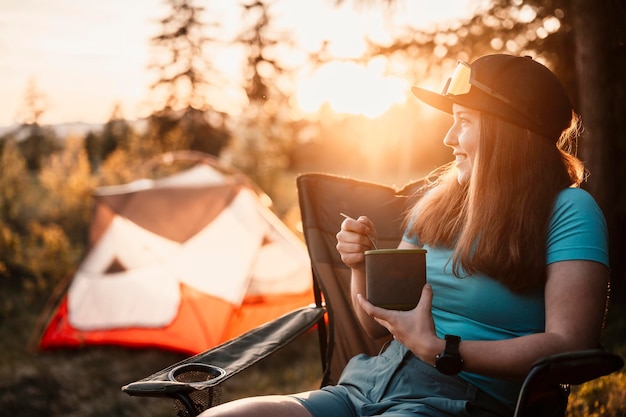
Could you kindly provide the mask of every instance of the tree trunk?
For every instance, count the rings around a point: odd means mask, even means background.
[[[579,155],[585,162],[590,173],[589,180],[585,187],[596,199],[605,214],[609,229],[610,251],[612,269],[613,291],[622,290],[626,282],[625,276],[626,230],[626,195],[624,191],[626,179],[626,81],[626,40],[625,31],[626,21],[625,6],[623,0],[572,0],[572,11],[576,50],[575,58],[580,107],[579,109],[586,132],[580,144]]]

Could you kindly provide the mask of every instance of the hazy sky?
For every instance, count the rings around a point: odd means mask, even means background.
[[[159,33],[158,20],[167,13],[162,0],[0,0],[0,127],[18,121],[27,88],[31,81],[45,97],[47,105],[42,123],[78,122],[99,123],[109,118],[116,103],[121,103],[123,115],[130,119],[146,115],[151,108],[145,104],[149,96],[149,86],[156,76],[147,70],[150,53],[150,38]],[[358,53],[360,39],[365,31],[381,40],[389,33],[391,24],[383,19],[380,13],[357,13],[347,6],[338,9],[331,6],[333,0],[279,0],[276,11],[283,16],[283,24],[294,29],[294,38],[310,51],[316,49],[326,37],[332,40],[337,53]],[[470,14],[469,5],[475,6],[485,0],[407,0],[395,22],[409,21],[423,24],[429,21]],[[233,30],[239,11],[237,0],[216,0],[206,3],[208,9],[220,7],[214,12],[219,14],[226,30]],[[226,68],[235,64],[239,58],[236,54],[223,53],[220,63]],[[236,101],[239,91],[224,91],[225,101]]]

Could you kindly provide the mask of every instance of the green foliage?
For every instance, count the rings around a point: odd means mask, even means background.
[[[91,175],[90,165],[82,141],[77,138],[67,138],[65,147],[62,152],[51,155],[46,162],[39,174],[39,183],[41,187],[43,204],[39,211],[40,219],[46,222],[58,224],[70,235],[71,239],[77,241],[85,237],[81,232],[89,220],[92,206],[91,195],[96,181]]]
[[[27,225],[26,235],[21,238],[21,246],[15,260],[25,269],[31,273],[35,279],[31,280],[26,279],[21,282],[22,288],[29,294],[37,295],[47,292],[73,269],[76,259],[72,255],[72,249],[70,241],[62,228],[56,224],[44,224],[34,221]]]
[[[620,372],[600,378],[577,387],[573,387],[568,406],[568,417],[621,417],[626,416],[626,373]]]
[[[46,156],[53,152],[58,151],[61,147],[54,131],[50,128],[44,128],[38,125],[23,125],[20,130],[26,132],[26,137],[19,141],[18,145],[26,161],[29,170],[36,171],[40,169]]]
[[[24,256],[23,251],[23,240],[22,236],[27,229],[28,221],[31,217],[36,206],[36,196],[31,176],[26,168],[26,164],[14,140],[8,139],[4,143],[0,157],[0,171],[4,173],[0,178],[0,279],[5,280],[10,277],[10,272],[19,267]]]
[[[295,133],[285,121],[256,105],[251,105],[247,113],[248,115],[253,110],[260,110],[254,116],[246,117],[239,128],[235,133],[230,147],[226,149],[225,156],[232,164],[252,178],[263,190],[273,197],[280,191],[281,186],[280,182],[284,172],[289,166],[289,155],[295,143],[294,137]]]
[[[122,117],[120,108],[117,105],[111,118],[103,127],[102,132],[98,133],[90,131],[85,138],[85,147],[91,167],[93,172],[97,171],[102,161],[106,160],[111,153],[117,149],[126,148],[133,137],[134,132],[129,123]]]
[[[19,150],[13,140],[6,141],[0,156],[0,168],[4,174],[0,179],[0,278],[2,282],[21,289],[31,296],[40,295],[48,292],[73,269],[82,252],[90,209],[90,196],[93,186],[90,170],[81,142],[76,139],[68,139],[66,147],[62,151],[42,160],[41,171],[37,174],[29,171]],[[7,304],[3,303],[0,312],[7,312]]]
[[[19,150],[16,141],[8,138],[4,143],[0,157],[0,170],[2,174],[0,177],[0,213],[2,221],[6,223],[10,224],[17,223],[27,209],[27,205],[23,203],[29,203],[31,190],[29,173],[26,167],[26,163]]]

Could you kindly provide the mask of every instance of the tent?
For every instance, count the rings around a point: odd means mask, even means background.
[[[101,187],[94,192],[95,208],[91,225],[88,251],[44,328],[39,343],[39,348],[72,347],[93,344],[111,344],[134,347],[155,347],[197,354],[291,310],[311,303],[313,299],[310,263],[305,244],[262,202],[261,195],[240,175],[233,175],[206,160],[182,171],[156,180],[142,179],[122,185]]]

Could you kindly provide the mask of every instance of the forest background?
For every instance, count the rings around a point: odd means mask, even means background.
[[[410,98],[376,117],[337,114],[327,105],[314,116],[301,117],[294,111],[290,78],[295,69],[280,60],[278,51],[294,48],[288,34],[273,30],[272,1],[241,1],[241,31],[233,43],[247,50],[242,87],[249,104],[236,117],[217,110],[205,91],[219,87],[220,77],[211,61],[211,48],[217,41],[208,29],[220,24],[209,20],[211,1],[166,0],[170,13],[161,20],[162,31],[151,40],[155,53],[151,68],[157,79],[152,88],[154,111],[144,120],[128,120],[115,108],[109,121],[83,135],[60,136],[54,127],[39,123],[47,108],[34,82],[26,89],[21,124],[0,136],[0,415],[15,416],[112,416],[172,415],[171,409],[160,400],[125,398],[118,387],[180,359],[176,353],[113,348],[88,348],[77,351],[36,352],[29,349],[44,308],[83,257],[92,207],[91,193],[98,186],[123,183],[147,175],[161,175],[172,167],[146,172],[147,163],[167,152],[192,150],[214,155],[225,165],[247,173],[273,200],[276,213],[299,234],[294,178],[300,172],[321,171],[401,185],[450,160],[450,154],[440,142],[450,120],[424,109]],[[604,211],[609,227],[613,282],[605,345],[622,356],[626,353],[624,312],[626,213],[626,164],[621,162],[626,153],[626,4],[620,0],[527,0],[492,0],[484,12],[452,24],[424,29],[404,28],[389,44],[370,42],[365,53],[353,61],[360,63],[383,59],[388,68],[414,82],[449,73],[457,59],[470,60],[487,53],[502,52],[537,57],[561,77],[587,129],[577,151],[591,173],[583,187],[592,193]],[[226,398],[266,392],[286,392],[314,387],[319,381],[315,345],[307,336],[244,379],[246,384],[234,383],[225,393]],[[626,415],[626,376],[619,372],[576,390],[570,405],[570,415]],[[352,0],[354,7],[379,8],[382,13],[398,1]],[[314,65],[323,65],[339,58],[323,47],[309,58]],[[362,100],[376,100],[364,87]],[[294,360],[304,363],[296,369],[285,365]]]

